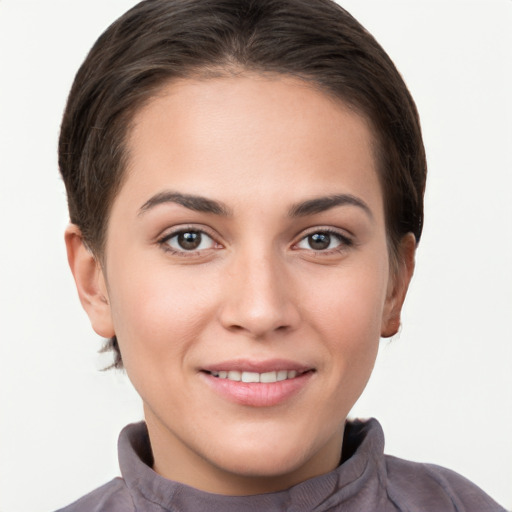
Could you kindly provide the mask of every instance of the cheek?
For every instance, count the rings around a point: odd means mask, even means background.
[[[170,272],[167,268],[160,269],[154,268],[146,268],[141,272],[132,272],[129,280],[120,268],[112,278],[112,289],[116,291],[111,300],[112,313],[115,331],[120,345],[125,365],[128,369],[131,360],[135,360],[138,367],[143,361],[152,361],[152,364],[164,366],[169,359],[175,364],[184,356],[187,349],[196,339],[211,315],[213,299],[203,288],[198,287],[198,283],[179,272]]]
[[[332,373],[334,379],[333,386],[339,385],[339,378],[343,378],[345,386],[349,381],[357,387],[366,382],[373,367],[379,344],[381,325],[386,295],[387,273],[380,265],[362,265],[359,272],[355,268],[342,270],[337,276],[330,279],[311,290],[308,302],[305,307],[314,330],[320,334],[330,357],[328,364],[337,367]]]
[[[387,291],[387,271],[380,264],[368,265],[362,263],[359,269],[354,267],[344,268],[327,276],[321,281],[310,287],[305,295],[309,297],[308,304],[305,309],[318,319],[318,329],[330,329],[340,334],[352,332],[354,339],[373,337],[369,335],[376,332],[378,337]]]

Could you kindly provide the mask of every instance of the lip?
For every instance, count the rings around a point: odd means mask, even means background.
[[[315,372],[314,368],[293,361],[280,359],[273,359],[264,361],[244,360],[227,361],[210,365],[203,367],[199,373],[209,387],[217,394],[231,402],[236,404],[253,407],[271,407],[285,403],[305,388]],[[215,377],[208,372],[231,371],[266,373],[279,370],[295,370],[298,374],[295,378],[271,383],[248,383]]]
[[[295,362],[290,360],[282,359],[275,359],[258,361],[245,359],[236,359],[238,360],[233,360],[216,363],[199,368],[205,372],[228,371],[244,371],[262,373],[281,370],[296,371],[302,373],[313,369],[313,367]]]

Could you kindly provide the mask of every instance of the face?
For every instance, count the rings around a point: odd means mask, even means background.
[[[408,280],[390,273],[382,195],[373,154],[371,132],[364,118],[328,96],[295,79],[245,76],[201,81],[188,80],[170,84],[137,114],[128,140],[129,162],[125,181],[111,208],[103,266],[90,271],[89,301],[82,299],[98,334],[118,337],[126,371],[142,399],[155,458],[155,470],[164,476],[215,493],[248,494],[281,489],[330,470],[338,464],[345,418],[364,388],[374,364],[380,335],[396,321]]]

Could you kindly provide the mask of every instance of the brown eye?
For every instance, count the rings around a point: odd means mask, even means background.
[[[307,237],[308,243],[311,249],[316,250],[324,250],[330,247],[331,240],[331,236],[327,233],[315,233]]]
[[[340,250],[352,246],[352,242],[348,237],[336,232],[324,231],[318,230],[320,231],[313,232],[303,237],[296,246],[299,249],[321,252],[331,250]]]
[[[195,230],[183,230],[175,233],[167,237],[163,242],[176,252],[188,252],[214,248],[215,244],[214,240],[204,232]]]
[[[177,235],[177,242],[180,247],[185,250],[195,250],[199,247],[201,243],[202,237],[200,232],[184,232]]]

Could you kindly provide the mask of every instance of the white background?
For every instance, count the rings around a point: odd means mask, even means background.
[[[512,508],[512,132],[512,2],[508,0],[452,1],[384,1],[348,0],[342,4],[371,31],[389,53],[408,83],[421,113],[429,164],[424,237],[418,252],[416,272],[405,309],[402,334],[390,342],[384,342],[371,383],[354,411],[354,416],[376,416],[385,428],[388,454],[445,465],[467,476],[508,508]],[[116,440],[122,425],[142,418],[139,400],[122,373],[97,371],[107,361],[96,354],[100,344],[79,304],[66,263],[63,236],[67,216],[64,188],[58,176],[56,149],[60,118],[73,76],[94,40],[106,26],[135,2],[127,0],[47,1],[0,0],[0,430],[0,512],[48,512],[68,503],[117,475]]]

